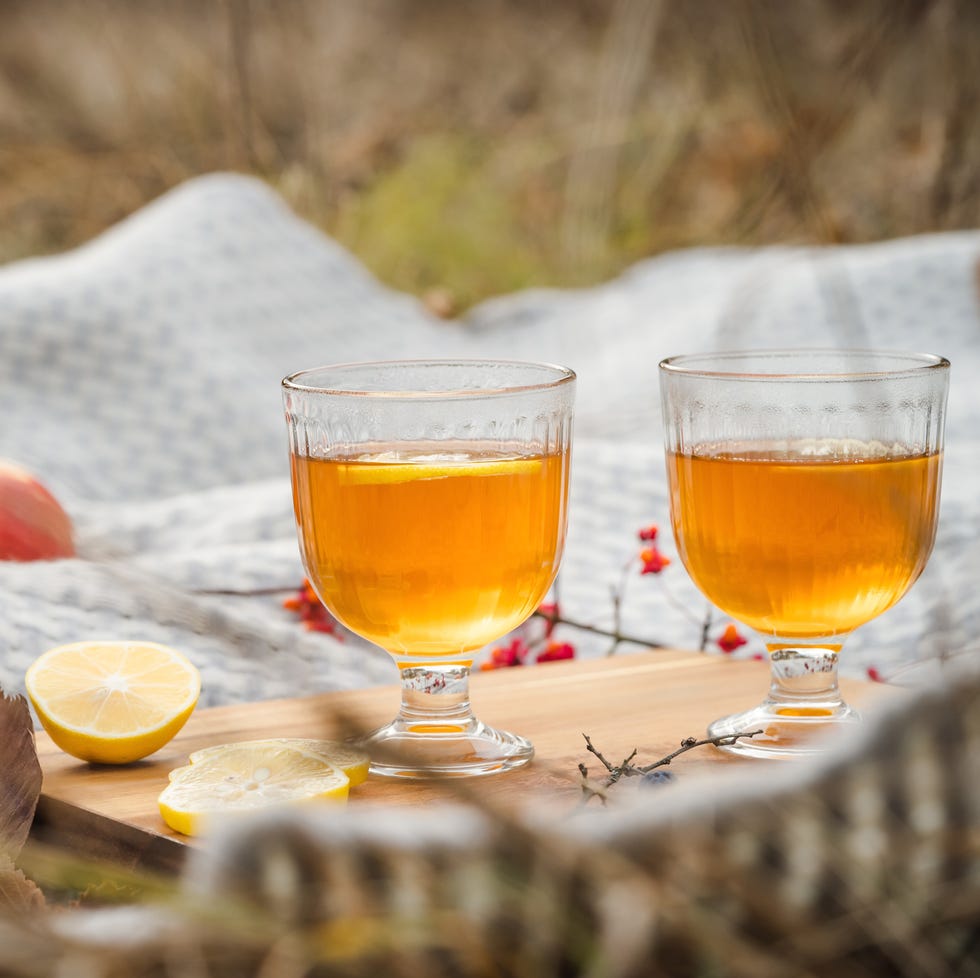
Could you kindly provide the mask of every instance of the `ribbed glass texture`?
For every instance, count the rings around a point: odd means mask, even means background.
[[[770,653],[773,674],[770,695],[762,707],[712,724],[712,733],[736,733],[757,726],[767,740],[727,745],[732,749],[765,756],[808,752],[817,731],[854,718],[837,688],[837,658],[848,635],[897,603],[920,576],[932,551],[938,519],[949,362],[938,356],[902,352],[797,350],[723,353],[671,357],[660,364],[660,377],[672,526],[679,554],[694,583],[724,613],[759,633]]]
[[[349,629],[391,653],[402,672],[403,702],[400,717],[373,737],[374,749],[397,747],[403,754],[388,761],[374,760],[378,773],[414,776],[420,771],[488,773],[527,761],[532,749],[523,739],[486,728],[472,717],[465,694],[465,675],[476,652],[520,625],[544,599],[557,573],[565,542],[575,375],[565,368],[524,362],[443,360],[386,362],[323,367],[293,375],[283,382],[294,500],[301,551],[309,579],[324,605]]]

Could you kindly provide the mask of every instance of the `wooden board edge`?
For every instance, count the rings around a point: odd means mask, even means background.
[[[98,813],[41,793],[30,835],[32,841],[91,859],[109,861],[130,869],[144,869],[174,876],[182,870],[189,847],[175,838],[154,833],[129,823],[114,820]]]

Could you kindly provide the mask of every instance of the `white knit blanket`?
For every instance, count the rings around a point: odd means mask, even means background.
[[[976,290],[980,232],[920,237],[861,247],[824,249],[696,249],[644,261],[614,281],[582,291],[534,290],[486,302],[457,323],[435,320],[415,300],[383,287],[338,245],[294,216],[268,187],[246,177],[217,175],[191,181],[73,253],[0,267],[0,455],[32,468],[66,506],[76,525],[79,558],[51,563],[0,564],[0,686],[18,692],[28,663],[53,644],[85,638],[146,638],[180,647],[201,667],[208,705],[395,680],[395,667],[384,653],[302,629],[274,595],[207,594],[295,587],[303,577],[291,508],[279,380],[293,370],[334,361],[439,355],[494,356],[562,362],[579,372],[569,541],[561,579],[562,608],[569,616],[607,627],[612,619],[611,595],[643,524],[668,522],[656,366],[663,355],[721,348],[773,346],[877,346],[941,352],[953,362],[941,525],[936,550],[924,575],[903,602],[850,639],[842,661],[847,672],[874,665],[887,675],[913,663],[969,648],[980,628],[980,315]],[[682,647],[696,645],[705,605],[677,561],[661,577],[629,575],[622,610],[623,631]],[[568,630],[581,655],[602,654],[607,643]]]

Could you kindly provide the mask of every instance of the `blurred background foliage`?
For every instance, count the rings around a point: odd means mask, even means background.
[[[277,189],[299,214],[340,240],[388,284],[426,297],[436,310],[449,315],[487,296],[531,285],[581,286],[604,279],[644,256],[691,245],[867,241],[933,230],[980,226],[980,3],[971,0],[225,0],[0,0],[0,262],[76,246],[187,177],[219,169],[253,173]]]

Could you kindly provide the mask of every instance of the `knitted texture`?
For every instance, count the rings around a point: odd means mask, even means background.
[[[640,526],[668,520],[656,364],[668,354],[736,346],[841,345],[928,349],[953,360],[941,526],[934,557],[907,599],[849,640],[841,668],[855,673],[872,663],[884,672],[966,648],[980,629],[980,555],[980,395],[980,336],[974,275],[980,246],[977,232],[929,236],[863,247],[819,249],[698,249],[647,260],[605,285],[582,291],[535,290],[488,301],[459,322],[436,321],[413,299],[383,287],[339,246],[294,216],[270,189],[247,177],[216,175],[188,182],[74,253],[0,268],[0,455],[28,466],[63,501],[76,525],[79,559],[45,564],[0,564],[0,686],[20,692],[26,667],[55,643],[91,638],[140,638],[165,642],[185,651],[205,673],[205,706],[395,680],[395,669],[388,657],[355,641],[305,633],[280,606],[281,595],[236,596],[225,593],[295,588],[303,577],[292,516],[279,380],[290,371],[332,361],[439,355],[494,356],[564,362],[579,373],[568,544],[561,577],[562,608],[570,617],[604,626],[613,623],[609,588],[617,585]],[[676,560],[668,571],[670,596],[651,577],[631,582],[621,608],[623,632],[680,647],[696,645],[704,602]],[[583,656],[604,652],[606,641],[571,635]]]

